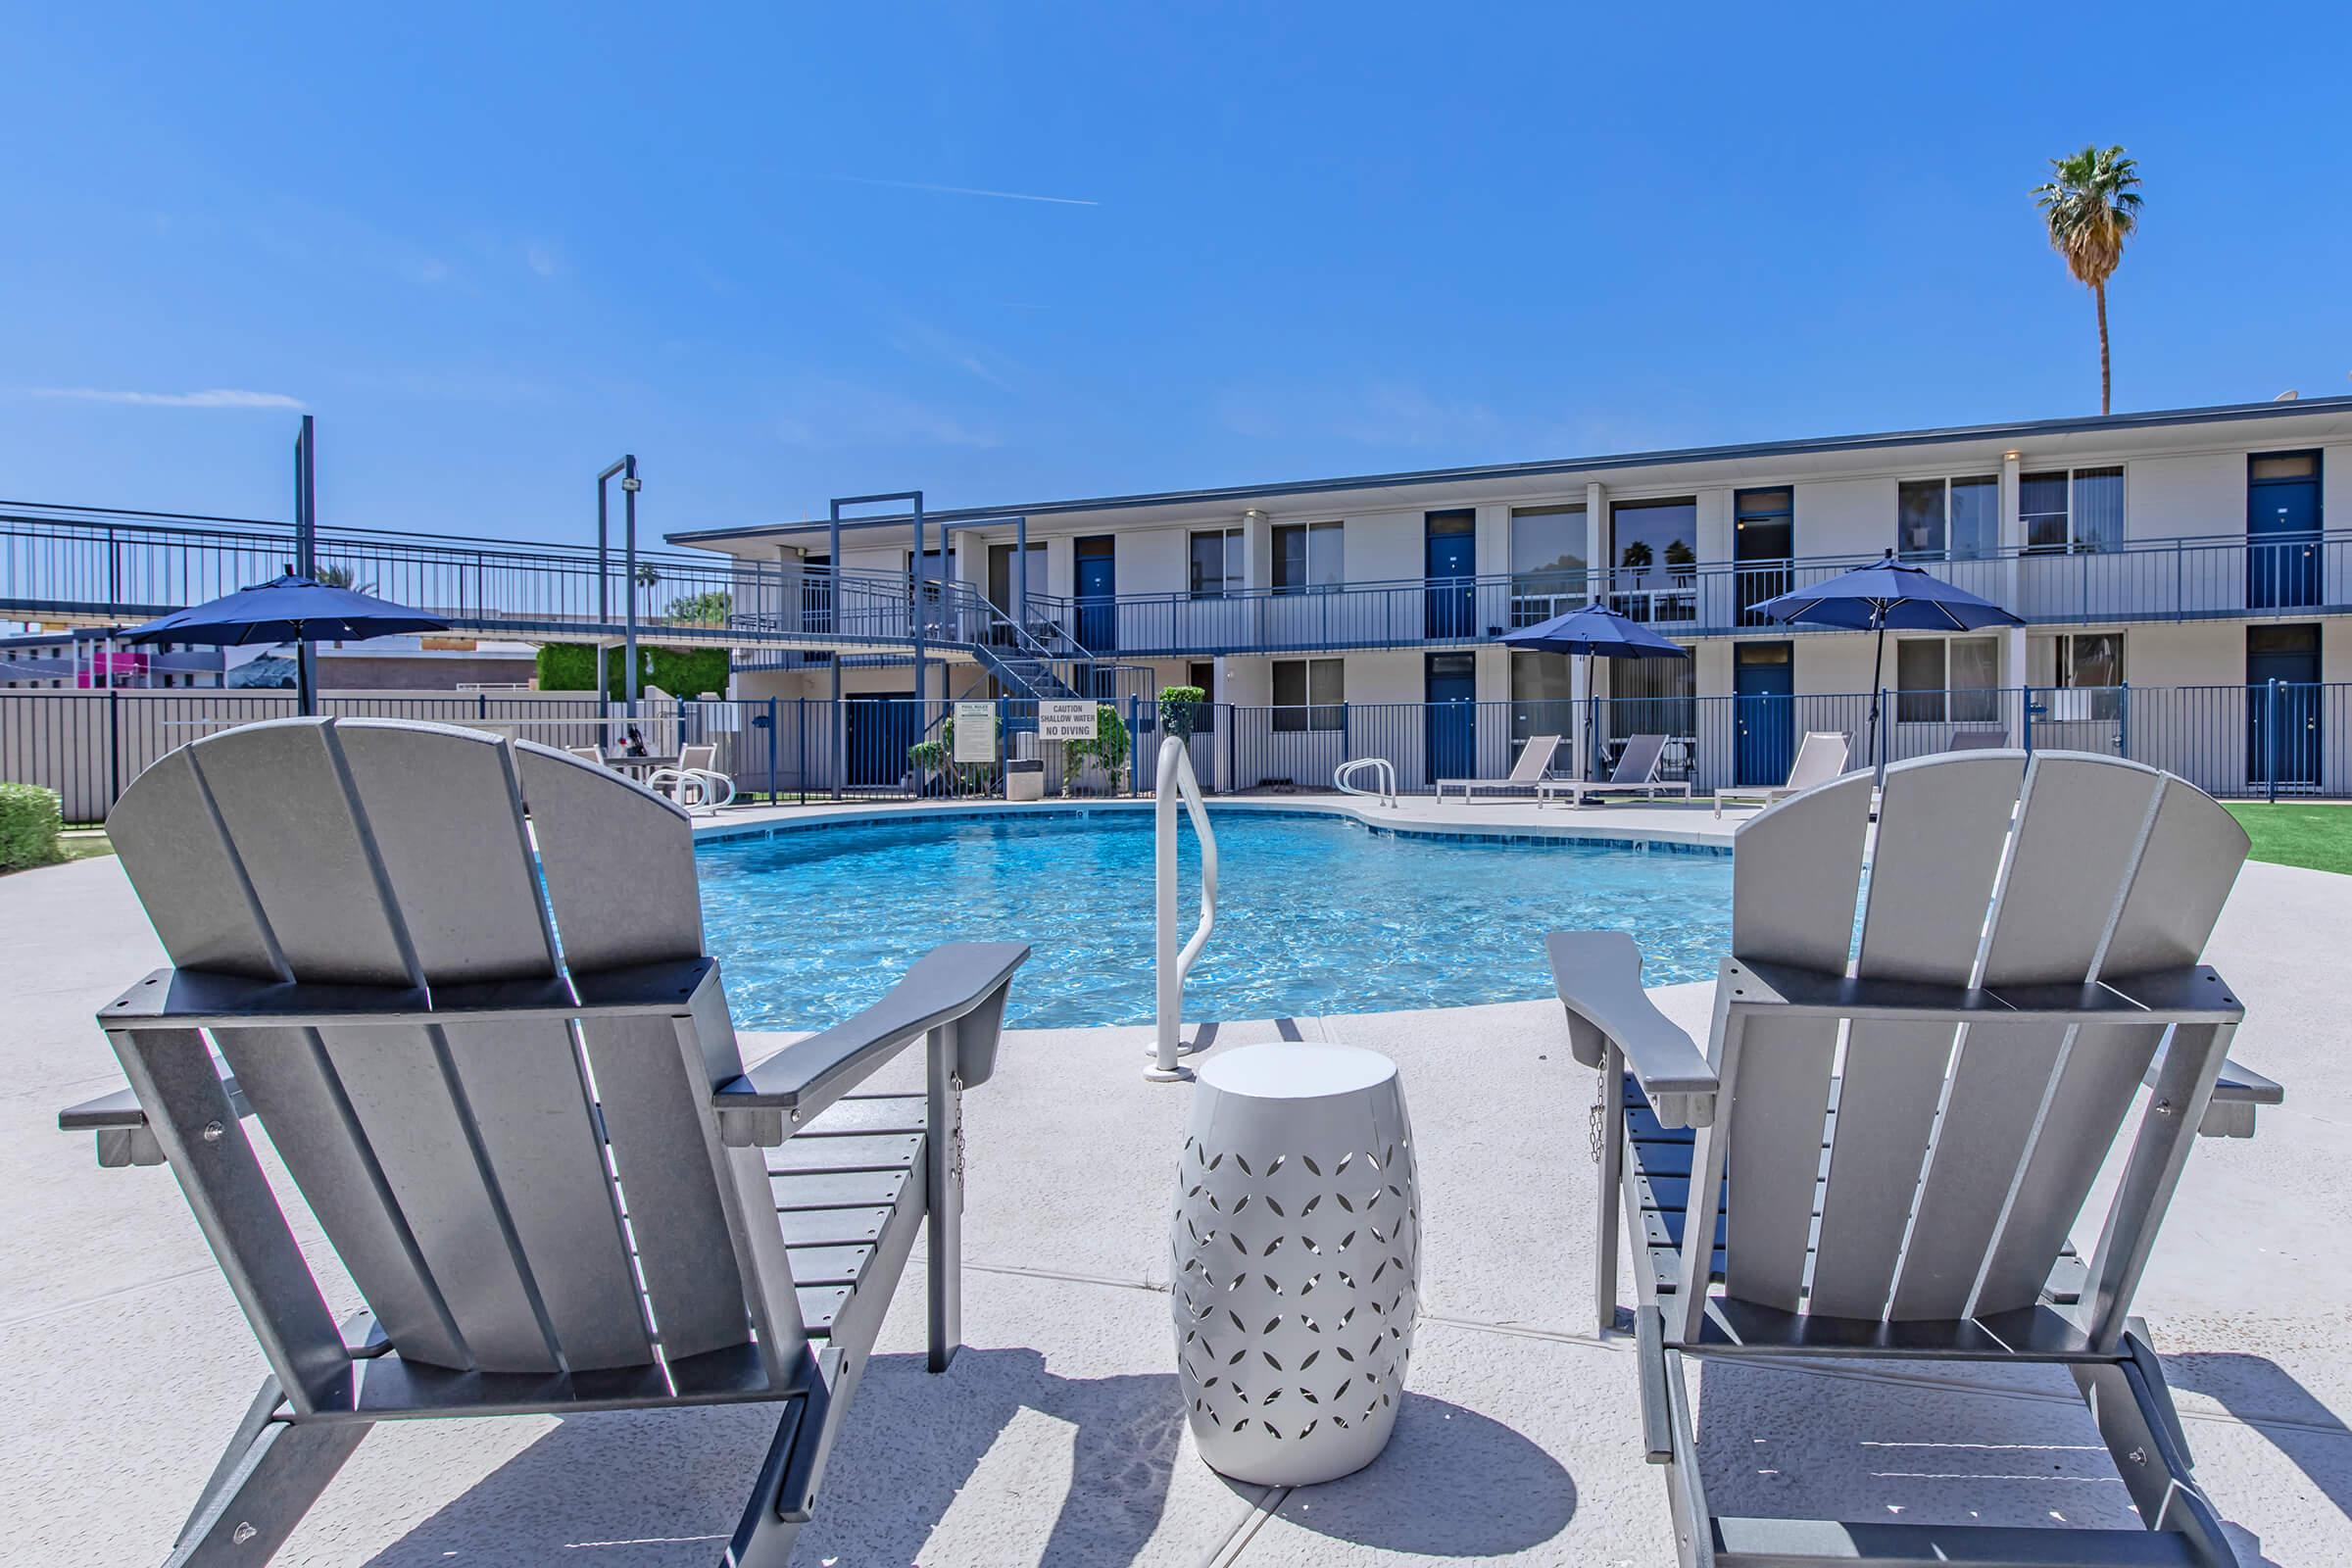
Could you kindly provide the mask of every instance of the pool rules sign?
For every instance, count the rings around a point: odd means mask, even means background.
[[[1039,705],[1039,736],[1042,742],[1093,741],[1097,733],[1097,703],[1084,700],[1040,700]]]
[[[954,761],[958,764],[972,763],[991,764],[997,760],[997,745],[995,704],[987,701],[958,701],[954,706]]]

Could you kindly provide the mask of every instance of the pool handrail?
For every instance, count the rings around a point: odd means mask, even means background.
[[[1152,1064],[1145,1076],[1153,1081],[1176,1081],[1188,1076],[1177,1059],[1186,1049],[1180,1041],[1183,983],[1214,929],[1219,868],[1216,844],[1185,740],[1170,736],[1163,740],[1157,766],[1154,803],[1155,881],[1156,1035]],[[1200,922],[1180,951],[1176,948],[1177,906],[1177,805],[1179,796],[1201,846],[1201,894]]]
[[[1396,774],[1394,764],[1384,758],[1370,757],[1347,760],[1336,768],[1333,777],[1334,790],[1344,795],[1377,798],[1382,805],[1394,808],[1397,806]],[[1348,780],[1356,771],[1367,768],[1374,769],[1379,783],[1375,790],[1367,790],[1350,784]]]

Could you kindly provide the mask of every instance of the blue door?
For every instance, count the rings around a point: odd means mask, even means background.
[[[2247,778],[2250,785],[2315,786],[2321,781],[2322,732],[2322,698],[2319,626],[2305,625],[2250,626],[2247,631]]]
[[[1114,547],[1111,536],[1091,536],[1074,541],[1075,596],[1077,603],[1077,640],[1092,654],[1115,651],[1117,644],[1117,622]]]
[[[1475,636],[1474,579],[1475,575],[1475,514],[1469,510],[1427,514],[1425,521],[1426,638],[1433,641],[1461,641]]]
[[[2252,609],[2294,608],[2321,604],[2321,457],[2317,452],[2251,455],[2248,475],[2248,607]]]
[[[1793,760],[1793,672],[1791,644],[1784,642],[1737,644],[1735,659],[1735,783],[1741,786],[1771,786],[1785,783]]]
[[[1427,764],[1430,779],[1476,778],[1476,697],[1474,656],[1464,653],[1427,655],[1425,680],[1427,726]]]

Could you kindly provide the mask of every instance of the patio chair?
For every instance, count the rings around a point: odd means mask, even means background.
[[[1844,773],[1849,755],[1849,738],[1844,732],[1808,732],[1802,739],[1785,785],[1736,787],[1716,790],[1713,797],[1714,816],[1721,818],[1726,804],[1768,806],[1835,779]]]
[[[170,753],[132,784],[108,822],[122,864],[175,965],[139,980],[98,1014],[131,1089],[63,1113],[61,1126],[96,1132],[101,1165],[169,1163],[249,1320],[270,1370],[169,1560],[264,1563],[377,1420],[765,1402],[779,1423],[723,1562],[781,1568],[805,1520],[894,1287],[919,1234],[926,1241],[930,1369],[944,1370],[958,1347],[963,1091],[990,1078],[1018,943],[955,944],[932,950],[872,1008],[790,1046],[734,1031],[716,962],[705,954],[690,824],[681,808],[621,777],[548,748],[436,724],[302,718],[245,726]],[[337,1325],[240,1122],[257,1117],[367,1305]],[[925,1092],[875,1096],[858,1086],[906,1046],[922,1041]]]
[[[1544,780],[1538,784],[1538,807],[1554,795],[1567,795],[1572,805],[1581,806],[1589,799],[1638,795],[1652,800],[1663,794],[1691,798],[1692,786],[1689,780],[1667,780],[1661,776],[1665,750],[1670,738],[1656,733],[1632,736],[1626,743],[1611,776],[1606,781]]]
[[[648,787],[672,799],[691,809],[701,808],[718,808],[732,803],[736,790],[730,777],[715,770],[716,744],[684,745],[681,750],[679,766],[653,769],[646,781]]]
[[[2081,754],[2001,752],[1905,761],[1887,770],[1854,972],[1847,971],[1874,778],[1858,772],[1766,809],[1738,829],[1732,949],[1720,971],[1706,1054],[1640,988],[1640,950],[1622,933],[1553,933],[1547,948],[1576,1057],[1604,1075],[1597,1300],[1604,1331],[1614,1323],[1618,1203],[1632,1231],[1640,1389],[1647,1458],[1664,1466],[1684,1563],[2233,1563],[2220,1521],[2194,1484],[2181,1425],[2131,1303],[2195,1134],[2251,1136],[2255,1105],[2280,1100],[2278,1087],[2225,1060],[2242,1004],[2198,956],[2248,850],[2244,830],[2187,782],[2137,763]],[[1708,1510],[1683,1363],[1693,1355],[1780,1362],[1856,1357],[2066,1365],[2087,1402],[2147,1531],[2065,1532],[1717,1517]],[[2094,1253],[2083,1263],[2066,1237],[2144,1078],[2151,1090]]]
[[[1557,735],[1537,735],[1528,738],[1509,775],[1496,779],[1447,778],[1437,781],[1437,799],[1441,805],[1447,789],[1460,789],[1466,805],[1474,792],[1480,790],[1526,790],[1539,784],[1549,767],[1561,738]]]

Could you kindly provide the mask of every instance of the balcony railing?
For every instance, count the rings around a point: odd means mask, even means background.
[[[1823,581],[1879,558],[1873,553],[1789,560],[1337,584],[1298,589],[1249,589],[1202,596],[1172,592],[1082,599],[1031,593],[1031,616],[1050,620],[1097,654],[1143,656],[1476,645],[1595,599],[1673,637],[1718,636],[1778,626],[1752,608],[1770,597]],[[2112,549],[2069,552],[2018,550],[1963,559],[1904,558],[2038,624],[2152,621],[2352,612],[2352,530],[2266,538],[2238,535],[2127,543]]]
[[[592,547],[492,545],[451,537],[338,528],[319,531],[317,563],[384,597],[427,611],[465,631],[543,638],[618,637],[633,598],[642,636],[751,647],[906,646],[917,632],[938,645],[1017,642],[1003,612],[967,582],[912,584],[905,572],[843,571],[671,551],[641,551],[633,582],[617,550],[602,567]],[[1702,637],[1772,628],[1752,606],[1876,559],[1858,554],[1751,562],[1364,582],[1204,595],[1158,593],[1081,599],[1031,593],[1026,634],[1059,659],[1477,645],[1595,598],[1675,637]],[[2352,530],[2263,537],[2238,534],[2128,543],[2112,549],[2068,552],[2007,551],[1967,559],[1908,559],[2039,625],[2352,612]],[[271,577],[294,559],[291,527],[0,507],[0,616],[143,619]]]
[[[994,612],[967,584],[928,584],[919,604],[906,573],[842,571],[665,551],[639,551],[633,579],[618,548],[601,564],[593,547],[482,545],[447,537],[336,528],[319,530],[314,551],[318,568],[380,597],[433,613],[456,628],[495,635],[596,638],[620,635],[633,601],[641,635],[720,643],[907,643],[919,619],[929,640],[965,643],[981,635]],[[273,523],[195,523],[78,515],[67,510],[0,510],[0,616],[145,619],[268,579],[288,568],[296,555],[292,527]]]

